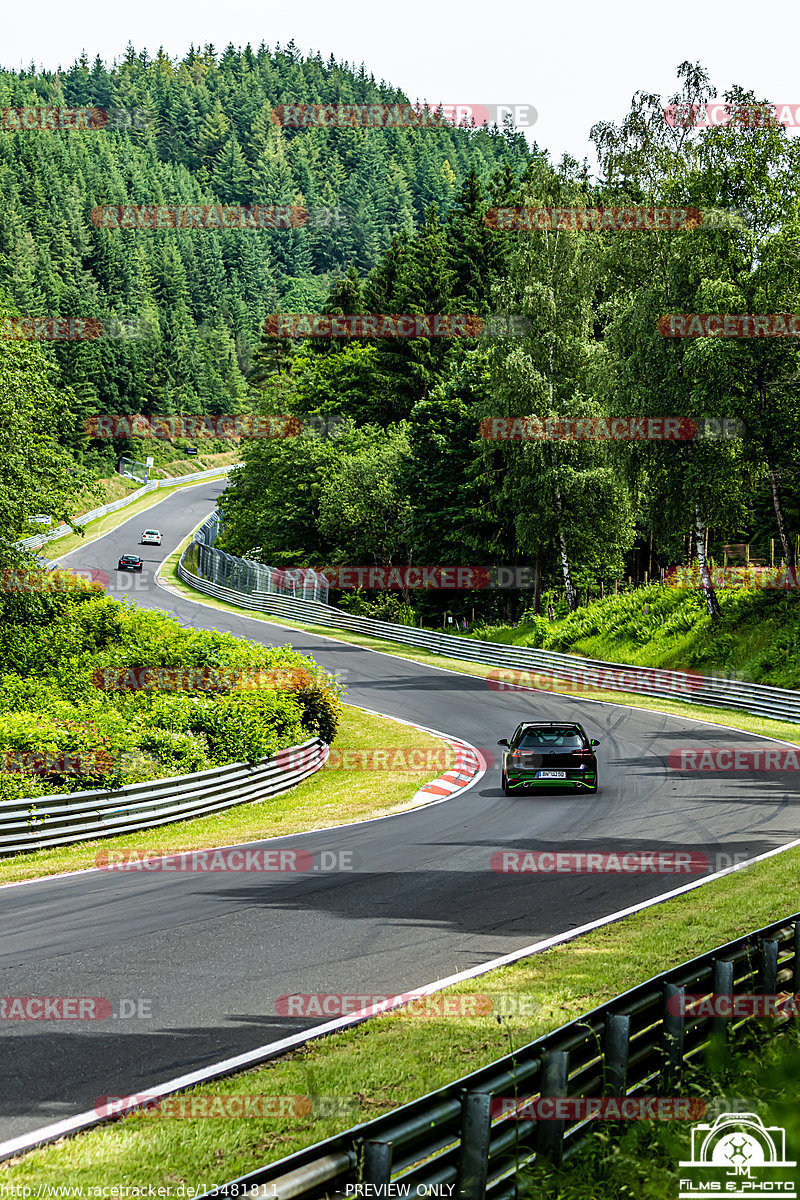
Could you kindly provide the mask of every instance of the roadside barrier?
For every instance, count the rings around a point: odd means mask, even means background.
[[[736,997],[800,991],[800,912],[660,974],[489,1065],[423,1097],[211,1190],[202,1197],[272,1197],[283,1200],[328,1196],[401,1196],[450,1195],[462,1200],[516,1200],[518,1171],[538,1157],[559,1164],[576,1151],[592,1132],[594,1116],[627,1118],[632,1107],[640,1118],[697,1120],[706,1108],[700,1097],[676,1101],[685,1066],[701,1059],[711,1040],[729,1038],[763,1014],[753,1015],[754,1004],[736,1002]],[[732,998],[729,1005],[695,1005],[696,995]],[[793,1005],[769,1014],[779,1026],[794,1018]]]
[[[126,507],[142,496],[157,489],[206,478],[229,472],[240,464],[232,464],[187,475],[149,482],[129,495],[107,505],[96,508],[75,518],[74,525],[82,526],[99,517]],[[36,549],[50,542],[65,536],[75,531],[68,525],[62,524],[46,534],[33,535],[14,544],[20,549]]]
[[[587,691],[586,679],[594,680],[592,691],[617,691],[682,701],[694,705],[728,708],[800,724],[800,691],[759,685],[733,679],[611,663],[543,650],[509,646],[350,615],[325,603],[269,593],[252,586],[251,564],[228,554],[226,583],[215,582],[209,552],[220,524],[216,512],[194,533],[198,559],[196,572],[185,565],[191,546],[182,553],[177,572],[182,580],[200,592],[242,607],[285,619],[361,633],[372,637],[425,649],[435,654],[494,667],[556,676],[571,695]],[[541,690],[557,692],[558,684]]]
[[[123,786],[115,791],[95,790],[9,801],[0,806],[0,857],[53,846],[63,845],[155,827],[279,795],[319,770],[327,758],[330,748],[317,737],[256,763],[235,763],[185,775]]]

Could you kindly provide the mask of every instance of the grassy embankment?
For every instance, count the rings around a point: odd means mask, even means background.
[[[592,602],[575,613],[550,622],[544,617],[532,617],[515,626],[488,626],[470,636],[522,647],[535,647],[620,663],[734,676],[752,682],[790,688],[800,688],[800,594],[796,591],[742,589],[718,590],[722,616],[714,623],[707,613],[701,593],[655,584],[632,592]]]

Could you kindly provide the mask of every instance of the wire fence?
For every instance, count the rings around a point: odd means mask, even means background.
[[[194,566],[197,576],[215,586],[225,588],[238,593],[245,598],[257,595],[280,596],[301,601],[328,604],[329,585],[325,576],[307,568],[287,569],[274,568],[253,560],[234,556],[216,548],[215,543],[224,528],[222,515],[217,510],[194,534],[195,548]]]
[[[149,469],[147,465],[137,460],[132,459],[126,456],[121,456],[118,463],[118,473],[122,476],[134,479],[144,484],[148,482],[149,476]]]

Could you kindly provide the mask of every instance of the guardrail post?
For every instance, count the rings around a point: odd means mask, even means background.
[[[377,1141],[364,1141],[362,1152],[362,1160],[361,1181],[366,1184],[389,1184],[391,1176],[393,1146],[391,1142]]]
[[[568,1053],[563,1051],[552,1051],[543,1055],[542,1066],[542,1079],[541,1094],[542,1098],[558,1098],[566,1096],[568,1068]],[[538,1119],[537,1125],[536,1151],[558,1167],[562,1164],[563,1152],[564,1120],[544,1120]]]
[[[725,996],[732,996],[733,990],[734,963],[731,961],[714,959],[713,964],[713,975],[712,992],[714,997]],[[730,1026],[730,1015],[718,1015],[711,1018],[711,1033],[713,1037],[727,1038]]]
[[[761,944],[761,948],[758,984],[761,993],[767,995],[774,995],[777,987],[778,949],[779,945],[778,940],[764,940]]]
[[[794,993],[800,992],[800,922],[795,922],[794,927],[793,952],[792,977],[792,989]]]
[[[630,1019],[629,1015],[607,1014],[605,1024],[604,1057],[606,1086],[611,1095],[624,1096],[627,1085],[627,1076],[630,1030]]]
[[[664,1004],[663,1025],[667,1063],[664,1078],[665,1087],[669,1090],[675,1085],[682,1071],[684,1054],[685,1016],[685,988],[667,982],[664,992]]]
[[[462,1098],[461,1131],[456,1194],[459,1200],[483,1200],[486,1190],[490,1137],[491,1115],[491,1093],[465,1093]]]

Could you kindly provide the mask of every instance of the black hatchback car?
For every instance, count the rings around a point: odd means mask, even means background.
[[[555,789],[596,793],[598,788],[598,770],[594,748],[600,743],[595,739],[590,740],[581,724],[569,722],[526,722],[519,725],[511,739],[500,739],[497,744],[507,747],[502,764],[502,787],[506,795],[527,790]]]
[[[123,554],[118,561],[117,570],[142,571],[143,565],[143,561],[140,556],[131,554]]]

